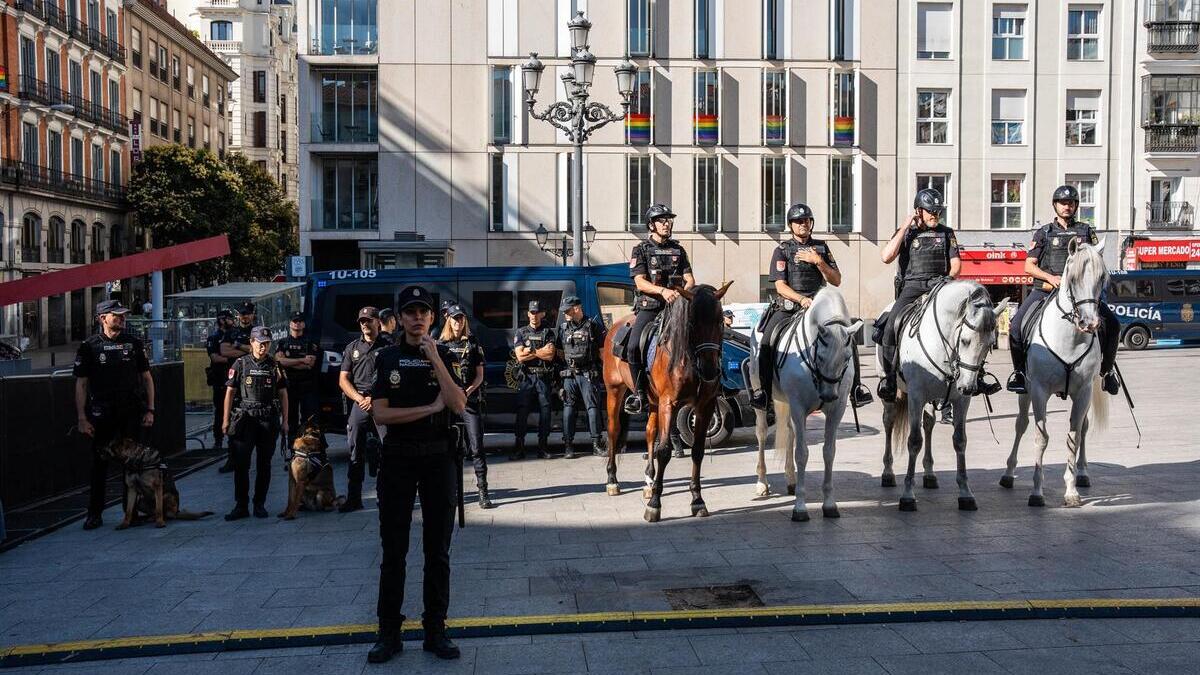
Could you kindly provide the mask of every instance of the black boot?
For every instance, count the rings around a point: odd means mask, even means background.
[[[83,525],[83,530],[91,530],[99,528],[103,525],[102,517],[98,514],[89,514],[86,519]]]
[[[1119,394],[1121,384],[1113,370],[1101,376],[1103,379],[1103,389],[1106,393],[1115,396]]]
[[[364,508],[364,506],[360,496],[355,497],[353,496],[347,498],[345,502],[338,508],[338,513],[350,513]]]
[[[397,653],[403,651],[403,644],[401,640],[399,630],[386,630],[380,629],[377,640],[368,653],[368,663],[383,663],[388,661]]]
[[[646,399],[645,384],[646,376],[643,366],[639,365],[635,367],[631,365],[633,372],[635,383],[634,390],[630,392],[624,403],[624,409],[627,414],[639,414],[644,411]]]
[[[525,449],[523,443],[517,443],[514,447],[511,457],[512,460],[521,460],[525,459],[526,455]]]
[[[227,521],[235,521],[249,517],[250,513],[246,505],[238,505],[223,517]]]
[[[897,392],[896,381],[896,368],[895,360],[898,353],[898,347],[881,346],[880,348],[886,350],[882,362],[884,369],[884,375],[881,379],[877,389],[877,393],[882,401],[894,404]]]
[[[491,509],[496,507],[491,500],[487,486],[480,486],[478,489],[478,504],[480,509]]]
[[[571,459],[575,458],[575,451],[573,446],[573,442],[567,441],[565,444],[563,459]]]
[[[1025,375],[1027,356],[1024,346],[1021,342],[1014,340],[1010,333],[1010,353],[1014,371],[1007,382],[1006,387],[1009,392],[1020,394],[1027,394],[1027,383]]]
[[[423,650],[435,654],[438,658],[450,660],[460,658],[461,654],[459,649],[446,635],[444,631],[432,632],[427,631],[426,637],[423,643]]]
[[[548,448],[548,441],[543,439],[539,441],[537,453],[537,457],[540,459],[547,459],[552,458]]]
[[[593,455],[599,457],[607,456],[607,450],[604,442],[601,437],[597,437],[592,440]]]

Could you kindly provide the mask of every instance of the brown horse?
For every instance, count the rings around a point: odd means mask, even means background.
[[[670,434],[676,411],[689,402],[694,409],[691,484],[691,514],[705,518],[709,515],[701,495],[700,472],[707,430],[720,388],[723,323],[721,299],[733,281],[727,281],[719,290],[704,284],[690,290],[674,287],[682,296],[662,309],[662,322],[654,358],[649,364],[646,436],[648,456],[643,497],[648,501],[644,517],[649,522],[659,522],[665,470],[671,457]],[[612,496],[621,493],[616,471],[616,458],[626,444],[628,421],[623,409],[624,398],[633,381],[628,364],[612,355],[612,344],[616,331],[633,321],[633,314],[616,321],[607,333],[602,353],[604,381],[607,395],[608,433],[607,493]]]

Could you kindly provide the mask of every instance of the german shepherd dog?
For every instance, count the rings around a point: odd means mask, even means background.
[[[327,444],[318,422],[310,417],[306,422],[302,433],[295,440],[292,447],[292,454],[286,466],[289,477],[289,495],[287,507],[278,517],[288,520],[294,519],[298,510],[328,511],[340,505],[343,500],[337,496],[333,475],[333,470],[326,453]]]
[[[105,449],[107,457],[122,464],[125,484],[124,517],[116,529],[120,530],[128,528],[137,519],[153,517],[156,527],[163,528],[167,519],[194,520],[213,514],[211,511],[194,512],[180,510],[180,496],[173,477],[162,462],[158,449],[129,438],[115,439]]]

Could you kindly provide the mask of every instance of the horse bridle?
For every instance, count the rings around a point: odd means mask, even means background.
[[[810,344],[813,351],[811,361],[807,353],[807,349],[800,349],[800,358],[809,371],[813,380],[814,388],[819,389],[821,383],[828,384],[837,384],[841,382],[850,364],[849,358],[843,366],[841,370],[835,377],[831,377],[822,372],[816,362],[816,347],[828,344],[818,333],[817,339]],[[825,328],[834,325],[849,326],[848,322],[840,318],[833,318],[820,325]],[[801,339],[807,343],[806,321],[801,318],[800,327]]]
[[[976,373],[984,371],[986,363],[986,352],[983,359],[977,364],[963,362],[959,355],[959,343],[964,325],[979,334],[981,328],[971,323],[968,317],[964,316],[958,327],[953,345],[946,337],[936,317],[936,301],[941,284],[931,292],[930,298],[926,307],[932,307],[935,318],[934,324],[940,340],[947,353],[947,357],[945,361],[949,366],[949,373],[942,369],[940,361],[932,357],[921,338],[919,329],[921,317],[915,317],[909,335],[915,337],[925,356],[947,383],[949,396],[949,388],[958,377],[961,369]]]
[[[1079,311],[1081,307],[1093,304],[1099,306],[1100,302],[1098,298],[1086,298],[1082,300],[1077,299],[1072,285],[1067,285],[1066,288],[1068,298],[1071,303],[1071,308],[1069,311],[1063,308],[1059,300],[1062,294],[1061,292],[1062,286],[1060,285],[1058,293],[1055,293],[1055,306],[1062,314],[1062,318],[1070,321],[1077,326],[1081,323],[1082,317]]]
[[[692,355],[692,368],[698,378],[705,384],[710,384],[718,380],[722,374],[720,365],[716,370],[716,374],[709,378],[705,378],[699,365],[699,359],[702,354],[707,351],[717,351],[719,356],[722,350],[721,343],[705,342],[697,345],[693,348]]]

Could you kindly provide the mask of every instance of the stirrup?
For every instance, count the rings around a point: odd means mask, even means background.
[[[984,371],[978,377],[977,393],[989,396],[998,393],[1003,388],[996,377],[991,373]]]
[[[629,414],[640,414],[643,410],[643,404],[642,397],[636,393],[631,393],[624,402],[624,411]]]
[[[753,393],[750,397],[749,403],[752,408],[759,410],[766,411],[767,409],[768,398],[765,391],[760,389]]]
[[[1026,380],[1024,374],[1020,371],[1014,371],[1007,382],[1007,391],[1018,394],[1026,394],[1027,392]]]
[[[874,400],[874,398],[867,387],[861,383],[860,383],[854,387],[851,393],[852,399],[856,407],[860,407],[871,404]]]

